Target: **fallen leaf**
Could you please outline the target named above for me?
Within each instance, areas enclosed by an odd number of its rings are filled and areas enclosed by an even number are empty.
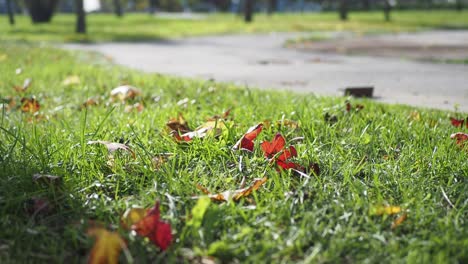
[[[465,122],[466,122],[466,126],[468,127],[468,117],[465,119],[455,119],[457,118],[450,117],[451,124],[456,127],[462,127]]]
[[[409,116],[408,118],[411,120],[416,121],[420,121],[421,119],[420,113],[417,111],[412,111]]]
[[[52,207],[49,201],[45,198],[38,197],[34,197],[30,199],[26,202],[25,209],[31,216],[34,216],[40,214],[44,215],[49,213],[52,211]]]
[[[279,132],[271,142],[266,141],[262,142],[261,147],[263,151],[266,158],[276,162],[276,165],[283,169],[294,169],[302,171],[305,169],[302,166],[294,162],[288,161],[290,158],[297,157],[297,152],[294,146],[289,146],[288,148],[284,148],[285,144],[285,139]]]
[[[324,118],[325,122],[330,123],[328,124],[333,124],[337,122],[338,121],[338,117],[334,115],[330,115],[329,113],[325,113]]]
[[[133,225],[139,222],[144,219],[148,210],[144,208],[130,208],[125,211],[121,218],[121,226],[125,229],[131,229],[132,225]]]
[[[87,144],[101,144],[105,146],[108,150],[109,153],[112,153],[120,149],[127,151],[131,153],[134,159],[136,158],[136,156],[134,152],[127,146],[124,144],[106,141],[98,140],[96,141],[88,141]]]
[[[57,176],[45,174],[34,174],[32,177],[33,181],[38,182],[40,182],[48,184],[58,184],[61,180],[61,178]]]
[[[207,119],[207,121],[215,121],[221,119],[222,119],[226,120],[227,118],[230,114],[231,109],[226,110],[222,115],[215,115]]]
[[[294,129],[300,128],[299,127],[299,123],[296,121],[285,119],[284,120],[280,120],[276,122],[276,124],[278,127],[285,126],[283,127],[288,127]]]
[[[207,189],[200,185],[197,185],[197,188],[203,192],[204,194],[208,195],[209,198],[215,201],[221,201],[221,202],[233,200],[233,201],[237,201],[240,199],[249,195],[254,191],[258,190],[267,180],[267,177],[262,177],[264,178],[260,178],[254,179],[253,183],[248,187],[236,190],[231,190],[225,191],[221,193],[215,194],[211,194]]]
[[[134,111],[138,112],[142,112],[144,109],[144,107],[142,103],[136,103],[132,105],[128,105],[124,108],[126,109],[123,111],[128,113]]]
[[[468,139],[468,134],[461,132],[456,132],[458,133],[451,134],[450,138],[456,140],[456,144],[460,146],[464,146],[464,145]]]
[[[407,218],[407,213],[403,213],[402,215],[395,219],[392,223],[391,228],[392,230],[396,228],[404,222]]]
[[[119,99],[120,101],[124,101],[129,99],[133,99],[138,96],[141,95],[141,91],[136,88],[132,86],[127,85],[123,85],[113,89],[110,93],[111,97],[114,99]]]
[[[88,98],[81,106],[82,110],[83,108],[87,108],[91,106],[97,106],[99,103],[97,99],[92,98]]]
[[[25,79],[22,86],[14,86],[14,88],[16,91],[21,93],[26,91],[31,85],[32,83],[32,79],[30,78],[26,78],[28,79]]]
[[[365,107],[363,105],[359,104],[357,104],[353,107],[351,103],[348,101],[346,101],[346,112],[350,112],[352,110],[356,111],[356,112],[361,110]]]
[[[147,237],[156,245],[163,251],[167,249],[172,242],[172,237],[171,228],[170,224],[160,220],[159,202],[156,202],[155,206],[147,211],[144,218],[135,223],[131,227],[131,229],[137,232],[138,235],[142,236]]]
[[[391,206],[387,205],[389,206],[379,206],[372,208],[372,214],[375,215],[391,215],[396,214],[401,212],[401,207],[399,206]]]
[[[34,113],[39,111],[40,109],[40,105],[38,101],[34,98],[22,98],[21,101],[21,111],[23,112]]]
[[[117,264],[121,250],[127,247],[125,242],[118,233],[114,232],[110,232],[103,228],[91,228],[87,230],[87,235],[95,238],[95,242],[90,254],[88,261],[89,264],[104,264],[102,263],[111,264]]]
[[[254,146],[254,142],[253,142],[263,129],[263,124],[261,123],[256,125],[249,128],[248,130],[242,137],[233,147],[232,149],[235,150],[242,149],[247,150],[251,152],[253,152]]]
[[[171,118],[166,124],[171,130],[171,132],[174,131],[178,133],[178,134],[182,134],[193,131],[190,128],[189,129],[188,122],[187,122],[181,113],[179,113],[177,118]]]
[[[80,84],[80,80],[79,76],[75,75],[72,75],[67,77],[63,80],[62,84],[66,86],[75,85]]]

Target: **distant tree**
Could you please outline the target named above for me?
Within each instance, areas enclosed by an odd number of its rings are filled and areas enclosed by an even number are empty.
[[[268,14],[272,14],[275,10],[276,12],[277,4],[277,0],[267,0],[267,12]]]
[[[349,0],[339,0],[339,14],[340,18],[342,21],[346,21],[348,18],[348,5],[347,1]]]
[[[34,23],[41,23],[50,22],[52,18],[53,14],[58,3],[58,0],[25,0],[24,2],[28,10],[30,15],[33,22]]]
[[[252,22],[253,18],[254,0],[245,0],[244,11],[244,20],[247,24],[248,23]]]
[[[391,7],[390,0],[383,0],[384,2],[384,13],[385,21],[387,21],[387,22],[391,20],[390,14],[391,10]]]
[[[123,13],[121,4],[120,0],[113,0],[114,6],[114,11],[116,15],[116,16],[121,17],[122,17]]]
[[[85,0],[75,0],[75,10],[77,18],[76,23],[76,33],[86,33],[86,24],[84,6],[83,1]]]
[[[14,13],[12,5],[12,0],[6,0],[6,6],[9,18],[9,21],[10,25],[14,25],[15,24]]]
[[[150,13],[154,13],[155,12],[157,7],[157,2],[159,1],[155,0],[149,0],[149,11]]]
[[[458,11],[462,11],[463,9],[463,5],[462,0],[457,0],[456,3],[456,8]]]
[[[370,0],[362,0],[362,6],[364,10],[369,11],[370,9]]]

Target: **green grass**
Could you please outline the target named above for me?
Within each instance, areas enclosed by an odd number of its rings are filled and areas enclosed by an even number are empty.
[[[250,33],[280,31],[342,31],[347,30],[359,33],[392,32],[409,31],[433,28],[458,29],[468,29],[468,11],[461,12],[451,11],[400,11],[392,13],[392,22],[384,22],[383,12],[351,12],[349,22],[340,22],[336,13],[277,14],[270,16],[263,14],[257,14],[253,23],[245,24],[240,16],[228,14],[210,15],[204,19],[196,21],[184,20],[163,19],[156,17],[152,17],[147,14],[128,14],[121,18],[106,14],[94,14],[88,15],[88,35],[74,34],[75,22],[75,15],[56,15],[51,24],[32,25],[29,18],[24,16],[17,16],[17,25],[12,27],[8,25],[6,17],[2,17],[3,23],[0,23],[0,40],[7,40],[63,42],[83,41],[87,42],[106,41],[135,41],[168,39],[187,36],[215,34],[240,33]]]
[[[112,65],[99,55],[88,53],[75,53],[18,44],[0,46],[0,94],[4,101],[33,96],[42,104],[38,118],[14,109],[2,109],[0,126],[0,263],[24,262],[83,263],[92,246],[92,240],[85,236],[88,220],[96,220],[116,229],[127,239],[130,253],[136,263],[173,262],[193,262],[199,257],[211,256],[220,262],[270,263],[325,262],[419,262],[468,262],[468,179],[467,152],[457,147],[449,135],[459,130],[451,126],[448,117],[455,114],[435,110],[417,109],[421,119],[410,117],[415,108],[395,105],[384,105],[369,101],[351,101],[365,105],[363,111],[346,113],[344,99],[240,88],[222,84],[173,78],[134,71]],[[137,205],[148,207],[161,200],[162,217],[173,225],[175,242],[165,254],[142,238],[131,236],[119,228],[119,218],[126,208]],[[257,143],[271,138],[280,131],[290,143],[294,137],[305,137],[302,141],[292,142],[298,150],[297,163],[318,162],[321,174],[306,180],[287,171],[280,173],[268,166]],[[269,181],[249,198],[236,203],[211,203],[199,228],[186,224],[197,201],[191,197],[202,194],[196,187],[197,182],[213,191],[237,189],[244,176],[248,181],[265,175]],[[206,117],[221,113],[232,107],[230,127],[218,138],[209,138],[179,145],[166,132],[165,123],[181,111],[192,127],[205,123]],[[256,141],[256,151],[251,154],[230,149],[249,127],[265,120],[274,121],[284,119],[299,121],[299,129],[273,126],[265,128]],[[109,90],[123,83],[140,87],[145,108],[141,113],[126,113],[123,105],[109,103]],[[398,205],[408,211],[408,219],[394,231],[389,227],[395,216],[372,216],[372,207],[385,204]],[[85,144],[90,140],[124,141],[136,152],[136,160],[125,153],[117,153],[111,161],[104,147]],[[52,206],[49,212],[32,216],[26,211],[34,197],[47,198]],[[36,172],[57,175],[64,181],[58,186],[36,183],[31,178]],[[32,84],[25,94],[18,94],[12,87],[23,83],[25,78],[32,78]],[[151,160],[162,153],[172,154],[159,169],[154,169]],[[97,97],[102,103],[81,111],[79,106],[89,97]],[[81,84],[65,86],[62,81],[69,75],[79,75]],[[325,113],[337,116],[338,121],[331,125],[324,120]],[[456,208],[451,208],[444,197],[444,192]],[[186,106],[177,102],[188,97]],[[23,69],[21,75],[14,74],[17,68]],[[122,253],[122,263],[127,261]]]

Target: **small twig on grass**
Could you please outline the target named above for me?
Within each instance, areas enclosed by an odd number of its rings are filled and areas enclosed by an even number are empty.
[[[454,209],[456,209],[454,205],[450,200],[442,187],[440,187],[444,198],[450,206]]]

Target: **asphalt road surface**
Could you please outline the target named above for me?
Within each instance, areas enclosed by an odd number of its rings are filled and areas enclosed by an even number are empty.
[[[261,88],[290,90],[295,92],[342,96],[343,88],[353,86],[375,86],[375,100],[388,103],[395,103],[434,108],[453,110],[457,107],[461,111],[468,112],[468,65],[424,62],[419,60],[430,54],[433,60],[440,54],[442,60],[451,56],[464,56],[463,46],[468,46],[468,31],[435,31],[433,32],[367,37],[360,39],[363,46],[355,45],[356,39],[334,39],[323,42],[309,43],[306,47],[284,48],[285,40],[308,34],[286,33],[255,35],[234,35],[201,37],[167,41],[136,43],[67,44],[64,48],[96,51],[113,58],[115,63],[149,72],[202,79],[210,79]],[[369,48],[373,42],[378,46],[385,47],[384,52]],[[357,55],[350,56],[342,50],[357,49]],[[418,52],[426,52],[420,56],[404,56]],[[401,49],[401,58],[399,52],[392,50],[392,45]],[[400,48],[409,46],[412,52]],[[459,53],[446,55],[455,49]],[[437,46],[435,50],[427,50],[433,46]],[[352,43],[346,47],[345,41]]]

